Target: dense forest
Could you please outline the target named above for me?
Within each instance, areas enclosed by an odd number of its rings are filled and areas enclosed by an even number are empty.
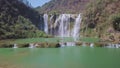
[[[0,39],[11,39],[24,38],[39,37],[43,36],[44,35],[46,34],[38,29],[42,29],[39,27],[42,26],[42,20],[44,20],[39,18],[42,18],[40,14],[32,8],[31,7],[28,1],[24,0],[0,0]]]

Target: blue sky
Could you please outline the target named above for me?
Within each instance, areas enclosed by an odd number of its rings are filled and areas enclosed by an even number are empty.
[[[49,0],[28,0],[34,8],[35,7],[41,6],[47,2],[51,1]]]

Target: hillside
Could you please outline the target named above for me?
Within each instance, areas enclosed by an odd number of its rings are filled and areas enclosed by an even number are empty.
[[[39,33],[45,34],[37,29],[39,29],[38,27],[40,26],[40,22],[42,22],[42,20],[40,20],[40,14],[29,6],[29,4],[27,4],[23,3],[23,0],[0,0],[0,39],[13,39],[20,38],[35,37],[43,36],[40,34]]]
[[[83,22],[81,26],[82,33],[81,34],[88,37],[98,37],[103,41],[116,43],[120,43],[120,0],[98,0],[91,2],[86,9],[83,14]]]
[[[36,10],[40,12],[41,13],[46,13],[50,14],[57,13],[63,14],[64,13],[68,13],[75,14],[82,13],[83,17],[81,27],[81,35],[85,37],[97,37],[101,39],[103,41],[109,42],[118,43],[120,42],[120,0],[51,0],[51,1],[47,3],[41,7],[36,8]]]
[[[86,4],[91,0],[51,0],[51,1],[47,3],[41,7],[36,8],[36,10],[40,12],[41,13],[55,13],[53,12],[62,13],[76,13],[74,14],[82,12],[85,8]]]

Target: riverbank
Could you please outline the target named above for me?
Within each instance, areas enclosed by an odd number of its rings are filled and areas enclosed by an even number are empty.
[[[112,47],[115,48],[113,47],[118,48],[120,47],[120,44],[118,43],[114,44],[110,42],[104,42],[99,39],[100,38],[96,38],[84,37],[85,38],[82,37],[77,39],[77,41],[74,41],[74,38],[70,37],[66,37],[62,38],[61,37],[58,37],[54,38],[34,38],[20,39],[5,40],[1,40],[0,43],[0,48],[56,48],[60,47],[64,44],[66,46],[72,46],[73,42],[75,46],[83,46],[98,47]],[[60,44],[61,43],[63,44]]]

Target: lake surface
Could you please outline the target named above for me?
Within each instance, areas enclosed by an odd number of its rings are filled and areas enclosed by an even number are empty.
[[[120,49],[112,48],[98,48],[82,47],[66,47],[62,48],[32,48],[34,49],[25,48],[13,49],[11,48],[7,49],[3,49],[5,48],[0,49],[0,68],[120,68]]]

